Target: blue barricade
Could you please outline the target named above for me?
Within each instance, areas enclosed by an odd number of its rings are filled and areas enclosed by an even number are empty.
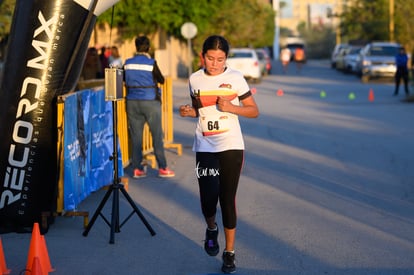
[[[105,101],[105,94],[103,89],[98,91],[92,90],[84,90],[63,96],[64,105],[63,156],[63,209],[66,211],[75,210],[80,202],[82,201],[93,192],[103,187],[112,183],[114,179],[114,167],[113,162],[110,157],[113,155],[113,130],[112,101]],[[121,151],[118,143],[118,175],[123,177],[123,169]]]

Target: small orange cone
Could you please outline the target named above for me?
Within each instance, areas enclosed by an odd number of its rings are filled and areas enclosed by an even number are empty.
[[[282,89],[278,89],[276,93],[277,96],[283,96],[284,94],[283,90]]]
[[[251,88],[251,92],[253,95],[256,94],[257,91],[256,88]]]
[[[47,274],[55,270],[51,266],[49,255],[47,249],[46,243],[43,235],[40,234],[39,223],[34,223],[30,245],[27,262],[26,269],[30,270],[34,264],[34,260],[36,257],[39,258],[40,264],[44,273]]]
[[[0,237],[0,274],[10,274],[11,271],[7,267],[4,254],[2,243]]]
[[[369,91],[369,93],[368,98],[370,102],[373,102],[374,100],[374,93],[372,87]]]
[[[44,275],[49,273],[43,273],[42,270],[40,261],[39,257],[34,257],[32,267],[29,274],[32,275]]]

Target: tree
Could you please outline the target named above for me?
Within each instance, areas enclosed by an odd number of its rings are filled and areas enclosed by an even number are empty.
[[[186,22],[194,22],[198,29],[198,34],[194,41],[197,46],[208,34],[220,34],[227,37],[233,46],[251,46],[258,47],[271,45],[273,41],[274,29],[274,12],[270,4],[263,4],[255,0],[239,0],[235,6],[234,0],[202,0],[198,1],[188,0],[122,0],[97,18],[97,25],[108,24],[117,28],[123,39],[130,39],[139,34],[151,35],[160,30],[171,36],[183,39],[180,32],[181,26]],[[0,15],[0,38],[9,32],[15,1],[11,0],[2,0]]]
[[[395,40],[402,44],[406,46],[408,50],[414,51],[414,30],[412,26],[414,25],[414,11],[412,8],[414,5],[414,0],[399,0],[395,2]]]
[[[0,11],[1,9],[0,16],[0,40],[7,36],[10,30],[14,8],[14,2],[16,1],[10,0],[1,0],[0,3]]]
[[[0,16],[0,60],[3,58],[7,42],[7,38],[10,31],[10,26],[11,26],[14,8],[14,2],[16,1],[10,0],[0,0],[0,11],[1,9]]]
[[[308,54],[308,58],[329,58],[331,49],[335,47],[335,33],[333,29],[329,26],[324,26],[316,25],[307,27],[305,22],[303,22],[298,25],[298,31],[300,35],[306,42],[306,47]]]
[[[388,40],[389,36],[389,32],[388,28],[389,20],[388,0],[352,0],[350,4],[346,6],[344,11],[341,16],[341,34],[349,40],[363,40],[367,41],[374,40]]]
[[[371,41],[377,40],[388,41],[390,37],[390,29],[389,25],[390,19],[390,14],[389,5],[391,0],[351,0],[345,7],[345,9],[341,16],[341,33],[348,41],[352,40]],[[410,49],[414,49],[414,31],[412,27],[414,23],[414,12],[412,8],[414,5],[414,0],[393,0],[394,4],[394,18],[395,40]]]
[[[274,12],[271,6],[260,4],[255,0],[239,0],[236,6],[232,0],[221,1],[221,4],[217,11],[213,15],[211,19],[209,28],[200,32],[203,36],[203,38],[209,34],[215,33],[225,36],[234,47],[250,46],[255,47],[260,47],[272,45],[274,33]]]
[[[233,0],[205,0],[201,1],[185,0],[124,0],[117,3],[114,7],[113,18],[111,9],[98,18],[98,24],[108,23],[119,29],[118,30],[125,39],[131,38],[139,34],[144,34],[148,35],[154,33],[159,30],[165,31],[168,35],[183,39],[180,32],[181,26],[186,22],[192,22],[198,27],[198,34],[194,41],[195,46],[200,45],[207,35],[214,34],[219,34],[224,36],[235,46],[262,46],[271,45],[273,40],[274,25],[274,15],[271,5],[260,4],[255,0],[241,0],[235,5]]]

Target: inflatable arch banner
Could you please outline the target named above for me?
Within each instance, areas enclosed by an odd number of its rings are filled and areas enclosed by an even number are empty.
[[[0,91],[0,116],[2,120],[0,127],[1,138],[0,145],[0,231],[19,231],[27,227],[32,227],[34,222],[40,221],[42,211],[55,211],[58,175],[56,126],[56,101],[58,96],[73,91],[80,74],[90,38],[97,16],[115,4],[119,0],[17,0],[12,24]]]

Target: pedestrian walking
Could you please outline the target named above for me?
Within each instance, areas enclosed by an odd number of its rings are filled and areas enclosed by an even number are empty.
[[[287,73],[289,62],[290,64],[291,56],[291,52],[289,48],[288,47],[284,47],[281,51],[280,57],[282,65],[283,72],[286,73]]]
[[[133,168],[133,178],[145,177],[146,173],[143,163],[142,145],[143,141],[143,131],[145,123],[147,122],[152,136],[153,147],[159,170],[159,177],[172,177],[176,174],[167,167],[167,163],[164,150],[163,137],[161,103],[161,97],[160,90],[158,83],[164,84],[164,78],[157,64],[156,60],[149,55],[150,43],[149,39],[145,36],[141,36],[135,39],[136,52],[135,56],[126,60],[124,67],[124,75],[127,92],[126,99],[127,118],[129,129],[130,137],[132,141],[132,160],[131,165]]]
[[[297,72],[300,73],[303,65],[305,62],[305,52],[303,48],[299,47],[297,47],[294,52],[294,59],[296,63]]]
[[[253,118],[259,116],[259,111],[248,85],[241,73],[226,66],[226,61],[229,51],[229,45],[226,39],[221,36],[214,35],[209,37],[203,42],[202,57],[204,61],[204,67],[193,73],[189,79],[189,86],[192,105],[180,105],[179,112],[182,117],[198,117],[193,145],[193,149],[196,153],[196,175],[198,180],[201,205],[201,209],[207,226],[205,234],[204,248],[208,255],[215,256],[220,252],[218,241],[219,230],[216,220],[217,206],[220,202],[225,239],[225,245],[222,257],[223,262],[221,270],[225,273],[232,273],[236,271],[235,260],[235,243],[237,216],[236,211],[236,196],[244,155],[244,142],[238,116]]]

